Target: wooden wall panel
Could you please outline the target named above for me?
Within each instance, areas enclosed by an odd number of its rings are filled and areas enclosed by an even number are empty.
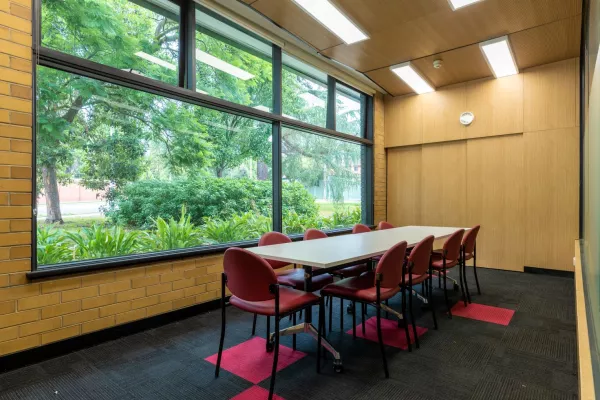
[[[422,132],[423,128],[422,117],[422,97],[414,95],[397,98],[386,96],[385,101],[385,147],[390,147],[412,145],[422,143]]]
[[[459,120],[460,114],[466,110],[466,88],[465,84],[458,84],[438,90],[434,92],[422,95],[422,105],[423,143],[440,142],[444,141],[464,139],[466,136],[466,127],[460,124]]]
[[[524,178],[523,135],[508,135],[481,139],[467,141],[467,219],[468,227],[479,223],[482,227],[478,242],[478,264],[486,267],[519,271],[523,271],[525,245],[524,202]]]
[[[463,226],[466,222],[466,141],[426,145],[422,145],[421,190],[421,216],[420,220],[422,225],[437,226]]]
[[[420,219],[421,211],[421,146],[413,146],[409,147],[397,148],[388,150],[387,158],[388,164],[387,215],[388,221],[397,226],[414,225],[421,225]]]
[[[525,151],[526,210],[525,220],[527,231],[525,265],[535,267],[572,271],[573,241],[578,238],[578,209],[579,192],[578,187],[579,129],[575,127],[555,130],[524,133]]]
[[[524,71],[524,131],[528,132],[578,126],[578,103],[579,89],[578,58],[567,60],[534,68]]]
[[[473,123],[466,128],[468,138],[482,137],[523,132],[523,74],[496,79],[489,79],[470,82],[466,84],[466,111],[474,112],[475,118]]]

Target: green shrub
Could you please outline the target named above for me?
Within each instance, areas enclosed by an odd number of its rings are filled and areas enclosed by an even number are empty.
[[[110,257],[135,253],[141,250],[142,241],[140,233],[135,231],[130,232],[125,230],[119,226],[114,226],[109,228],[95,224],[91,227],[81,229],[76,232],[66,232],[65,236],[69,238],[73,243],[73,254],[75,259],[92,259]]]
[[[304,233],[307,229],[311,228],[324,229],[328,229],[324,222],[323,218],[319,216],[313,216],[303,215],[299,214],[294,211],[288,211],[283,213],[283,233],[288,234]]]
[[[108,191],[108,206],[104,213],[115,224],[141,228],[148,228],[154,225],[154,220],[161,218],[165,220],[179,218],[181,206],[185,205],[191,216],[191,222],[197,226],[202,225],[206,218],[225,220],[246,212],[267,216],[271,214],[272,194],[272,181],[258,181],[245,178],[241,179],[201,177],[184,180],[172,181],[140,181],[128,184],[122,189]],[[284,202],[284,212],[290,210],[302,215],[317,216],[318,208],[311,194],[299,183],[286,183],[282,187]]]
[[[50,227],[38,226],[37,231],[37,263],[40,265],[47,265],[73,261],[73,255],[67,239],[61,230],[57,230]]]
[[[192,247],[207,243],[202,238],[198,230],[191,221],[191,215],[187,214],[185,206],[182,206],[180,219],[178,221],[172,218],[168,222],[159,216],[155,221],[155,229],[149,232],[145,232],[144,246],[147,251],[158,251]]]
[[[324,218],[323,223],[329,229],[333,229],[346,227],[350,227],[362,221],[361,215],[361,211],[360,207],[355,207],[351,209],[350,207],[345,208],[343,207],[337,207],[333,213],[330,217]]]

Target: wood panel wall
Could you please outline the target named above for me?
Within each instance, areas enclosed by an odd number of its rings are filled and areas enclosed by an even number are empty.
[[[478,80],[439,89],[435,93],[397,97],[385,97],[385,145],[387,149],[388,177],[387,217],[389,221],[397,225],[482,226],[478,247],[479,252],[478,263],[485,267],[521,271],[525,266],[572,271],[573,242],[578,236],[579,127],[578,76],[578,59],[571,59],[525,70],[518,75],[497,79]],[[470,126],[464,127],[458,121],[463,111],[472,111],[476,118]]]

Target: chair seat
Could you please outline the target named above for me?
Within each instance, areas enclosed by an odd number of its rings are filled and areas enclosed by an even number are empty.
[[[328,285],[321,290],[321,295],[326,296],[343,297],[341,298],[365,302],[376,302],[377,298],[376,288],[374,284],[374,274],[371,272],[365,273],[358,277],[353,277],[341,280],[335,283]],[[389,299],[401,291],[399,287],[393,288],[381,288],[381,300],[385,300]]]
[[[442,254],[435,252],[433,252],[431,258],[431,264],[432,268],[439,270],[443,269],[444,267],[443,262],[443,258]],[[446,269],[448,269],[458,265],[458,260],[446,260]]]
[[[359,264],[361,265],[357,265],[348,267],[332,272],[332,275],[338,276],[344,278],[355,277],[359,276],[364,273],[369,271],[367,264]]]
[[[419,284],[423,282],[429,278],[429,274],[418,275],[412,274],[412,284],[413,286]],[[405,274],[405,282],[406,286],[408,286],[410,281],[410,274]]]
[[[277,276],[278,283],[285,285],[290,286],[298,290],[304,290],[304,284],[305,280],[304,275],[304,269],[298,268]],[[321,289],[327,285],[333,282],[333,277],[329,274],[323,274],[319,275],[313,276],[312,281],[312,291],[317,291]]]
[[[474,255],[473,253],[464,253],[465,262],[467,260],[473,259]]]
[[[279,290],[279,309],[280,307],[279,313],[282,315],[294,311],[302,309],[310,305],[318,304],[320,299],[317,295],[286,287],[280,285]],[[230,304],[244,311],[256,314],[268,316],[275,316],[275,299],[264,301],[252,302],[246,301],[232,295],[230,298]]]

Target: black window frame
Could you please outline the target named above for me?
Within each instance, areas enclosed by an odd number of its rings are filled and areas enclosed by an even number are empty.
[[[363,223],[372,225],[374,216],[373,133],[373,98],[328,74],[327,122],[325,128],[286,117],[282,115],[282,49],[274,43],[270,43],[272,49],[273,87],[273,97],[272,112],[268,112],[196,92],[196,62],[195,58],[196,34],[196,12],[197,8],[254,37],[260,38],[255,34],[191,0],[168,0],[180,7],[179,54],[179,85],[175,86],[150,78],[138,75],[41,46],[41,0],[34,0],[33,37],[33,90],[36,94],[36,67],[39,65],[168,98],[199,106],[242,116],[272,124],[272,138],[273,230],[282,232],[282,192],[281,133],[283,126],[296,130],[360,144],[363,169],[361,182]],[[113,257],[56,264],[39,268],[37,262],[37,204],[33,198],[32,207],[32,239],[31,270],[27,278],[35,279],[157,262],[221,253],[230,247],[251,247],[257,245],[258,240],[254,240]],[[337,84],[346,86],[360,93],[363,117],[363,133],[360,137],[335,131],[336,105],[336,88]],[[32,193],[36,193],[36,100],[32,104],[33,125],[32,130],[32,142],[34,150],[32,154]],[[351,227],[326,231],[331,235],[349,233]],[[290,235],[293,240],[302,240],[302,234]],[[146,4],[145,0],[128,0],[139,5]]]

